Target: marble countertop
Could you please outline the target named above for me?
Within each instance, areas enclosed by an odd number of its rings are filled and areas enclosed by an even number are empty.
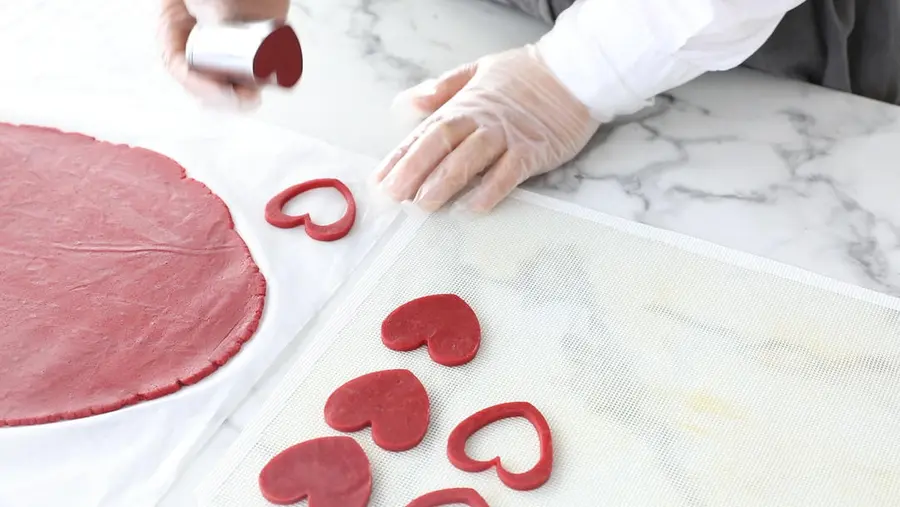
[[[900,185],[900,108],[744,70],[708,75],[661,98],[648,110],[605,127],[578,160],[529,184],[532,189],[604,212],[679,232],[783,262],[884,293],[900,296]],[[271,92],[255,117],[378,159],[400,140],[410,126],[389,116],[392,95],[424,78],[487,53],[535,40],[548,27],[481,0],[295,0],[291,16],[301,35],[306,55],[304,81],[293,93]],[[99,1],[34,0],[29,11],[16,2],[5,2],[0,8],[0,90],[43,87],[163,99],[185,107],[195,107],[160,69],[154,40],[155,2],[128,3]],[[190,505],[194,486],[254,415],[285,369],[276,365],[187,468],[162,503],[165,507]],[[27,59],[26,52],[2,45],[3,40],[27,30],[42,32],[52,50],[39,65]]]

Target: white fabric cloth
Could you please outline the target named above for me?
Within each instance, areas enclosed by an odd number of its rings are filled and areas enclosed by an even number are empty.
[[[555,26],[538,44],[542,57],[557,76],[591,111],[597,120],[607,121],[617,116],[633,113],[645,106],[658,94],[683,84],[708,71],[726,70],[738,66],[758,49],[773,32],[785,13],[803,2],[799,0],[579,0],[559,17]]]

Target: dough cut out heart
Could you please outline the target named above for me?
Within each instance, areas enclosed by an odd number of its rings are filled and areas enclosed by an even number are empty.
[[[447,366],[458,366],[469,362],[476,356],[481,340],[481,328],[477,316],[469,305],[459,296],[452,294],[437,294],[423,297],[407,302],[389,314],[382,324],[382,340],[385,346],[396,351],[410,351],[426,344],[431,359],[440,364]]]
[[[253,60],[253,74],[259,81],[267,81],[274,76],[276,84],[285,88],[291,88],[299,82],[303,69],[303,59],[301,46],[295,31],[289,26],[285,25],[278,28],[266,37],[258,48]]]
[[[334,241],[345,237],[353,227],[356,216],[356,203],[351,191],[344,183],[336,179],[314,179],[292,186],[278,194],[267,203],[265,211],[265,217],[268,223],[276,227],[286,229],[300,226],[304,226],[306,234],[312,239],[320,241]],[[322,188],[335,188],[345,199],[347,206],[344,216],[334,223],[324,225],[320,225],[313,222],[308,213],[300,216],[291,216],[284,213],[283,208],[290,200],[308,191]]]
[[[260,472],[259,485],[263,496],[270,502],[280,505],[288,505],[307,499],[309,507],[366,507],[370,498],[372,482],[371,468],[368,458],[360,445],[350,437],[339,436],[315,439],[300,443],[286,449],[271,459]]]
[[[388,451],[401,452],[414,448],[423,440],[428,428],[430,417],[430,408],[428,394],[419,379],[408,370],[387,370],[367,374],[347,382],[332,393],[325,404],[325,421],[333,429],[344,432],[355,432],[371,425],[373,441],[380,447]]]
[[[551,432],[547,421],[537,408],[526,402],[512,402],[487,408],[471,416],[462,422],[452,431],[448,441],[447,450],[448,458],[455,467],[466,472],[481,472],[496,466],[498,476],[505,485],[513,489],[523,491],[536,489],[546,483],[551,474],[553,461],[553,452]],[[540,445],[540,457],[538,463],[529,471],[522,473],[512,473],[503,468],[499,456],[487,461],[477,461],[468,456],[465,449],[467,440],[479,430],[494,422],[513,417],[524,417],[534,426],[538,433]]]
[[[490,507],[482,496],[476,490],[469,488],[455,488],[436,491],[429,493],[418,498],[409,503],[406,507],[434,507],[445,506],[453,504],[464,504],[470,507]]]

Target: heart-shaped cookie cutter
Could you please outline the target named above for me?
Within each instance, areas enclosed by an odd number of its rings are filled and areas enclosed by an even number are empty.
[[[186,60],[191,69],[224,78],[234,83],[262,85],[274,84],[286,88],[291,88],[300,80],[303,68],[303,59],[301,47],[295,31],[289,25],[277,20],[248,22],[233,22],[221,24],[198,24],[190,33],[186,47]]]

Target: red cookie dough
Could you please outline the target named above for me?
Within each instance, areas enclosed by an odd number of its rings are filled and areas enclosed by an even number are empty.
[[[480,472],[496,466],[498,475],[501,481],[510,488],[523,491],[536,489],[546,483],[551,474],[553,461],[553,451],[551,433],[548,423],[539,410],[527,402],[512,402],[487,408],[471,416],[462,422],[452,431],[448,441],[447,452],[449,460],[456,468],[468,472]],[[538,433],[540,444],[540,460],[530,471],[518,474],[509,472],[503,468],[499,456],[487,461],[477,461],[467,455],[465,449],[467,440],[479,430],[494,422],[511,417],[524,417],[534,426]]]
[[[171,159],[149,150],[100,142],[89,137],[37,127],[0,124],[0,324],[0,426],[26,425],[85,417],[169,394],[210,374],[234,355],[256,330],[263,308],[266,284],[242,239],[236,234],[227,206],[204,185],[186,177],[184,169]]]
[[[341,436],[315,439],[292,446],[273,457],[260,472],[259,485],[263,496],[270,502],[281,505],[292,504],[308,498],[309,507],[365,507],[368,503],[372,486],[372,478],[369,460],[361,446],[351,438]]]
[[[309,238],[320,241],[334,241],[345,237],[353,227],[356,216],[356,203],[351,191],[344,183],[336,179],[318,179],[308,181],[292,186],[273,197],[267,204],[265,211],[265,217],[268,223],[276,227],[287,229],[303,225]],[[320,225],[313,222],[308,213],[300,216],[291,216],[284,213],[283,208],[290,200],[307,191],[320,188],[333,188],[339,191],[346,201],[347,207],[344,216],[333,224]]]
[[[481,339],[481,328],[477,316],[469,305],[456,294],[440,294],[427,296],[410,301],[394,310],[382,323],[382,340],[385,346],[395,351],[410,351],[427,344],[428,351],[432,360],[446,366],[457,366],[467,363],[473,359],[477,353]]]
[[[423,440],[428,428],[430,417],[429,399],[425,388],[415,375],[407,370],[389,370],[371,373],[357,378],[339,387],[328,399],[325,406],[325,421],[333,429],[344,432],[355,432],[371,425],[373,441],[384,450],[399,452],[414,448]]]
[[[275,30],[263,40],[253,60],[253,74],[259,79],[268,79],[274,74],[275,80],[280,87],[291,88],[299,82],[303,69],[303,58],[301,45],[295,31],[290,26],[284,25]]]
[[[456,488],[431,492],[416,499],[407,505],[407,507],[436,507],[454,504],[464,504],[470,507],[490,507],[484,499],[476,490],[468,488]]]

